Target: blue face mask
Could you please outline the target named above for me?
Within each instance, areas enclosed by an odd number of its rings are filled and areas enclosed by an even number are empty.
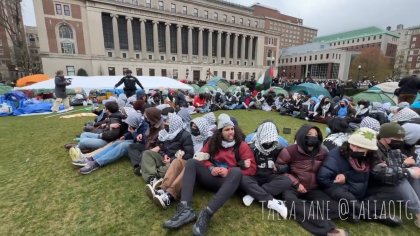
[[[331,129],[328,127],[326,127],[325,132],[327,133],[327,137],[330,133],[331,135]]]

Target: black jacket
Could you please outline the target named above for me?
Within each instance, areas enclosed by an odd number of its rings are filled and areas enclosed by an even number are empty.
[[[120,86],[123,82],[124,84],[124,91],[135,91],[136,89],[136,83],[141,88],[144,90],[144,88],[141,84],[136,77],[130,76],[126,76],[122,78],[115,86],[116,87]]]
[[[273,161],[274,165],[276,163],[277,157],[283,148],[284,147],[279,144],[272,152],[267,155],[265,155],[258,150],[253,143],[249,145],[254,154],[255,159],[257,167],[257,171],[255,175],[257,177],[267,178],[272,175],[277,173],[273,173],[273,168],[269,168],[268,163],[269,161]],[[276,164],[277,172],[278,174],[282,174],[287,172],[288,170],[288,166],[286,165],[282,165]]]
[[[193,141],[192,143],[191,135],[188,131],[184,130],[183,130],[172,140],[168,141],[164,141],[164,142],[159,144],[162,153],[160,153],[162,156],[166,154],[167,155],[171,158],[171,161],[175,159],[175,155],[178,150],[183,150],[185,153],[183,157],[184,161],[192,158],[194,154]]]
[[[123,118],[121,112],[118,112],[110,114],[106,121],[106,126],[104,129],[104,131],[100,134],[100,138],[108,142],[111,142],[116,140],[122,136],[123,136],[125,132],[126,132],[128,127],[127,126],[122,120]],[[110,125],[115,123],[119,123],[121,127],[113,129],[110,129]]]
[[[412,76],[413,77],[408,77],[404,78],[399,82],[398,87],[399,85],[399,89],[398,93],[401,94],[409,94],[416,95],[418,91],[419,89],[420,91],[420,78]]]
[[[344,157],[340,155],[340,148],[336,147],[329,152],[328,157],[323,163],[317,175],[318,182],[321,187],[326,188],[332,187],[336,183],[333,183],[335,179],[338,174],[345,174],[345,184],[339,185],[345,188],[359,199],[364,198],[368,185],[369,178],[370,172],[360,172],[353,169],[348,160]]]

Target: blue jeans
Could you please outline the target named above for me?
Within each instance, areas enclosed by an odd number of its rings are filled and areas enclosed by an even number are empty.
[[[95,150],[104,146],[109,142],[97,137],[100,134],[88,132],[82,132],[80,136],[80,141],[78,145],[78,148],[83,149],[93,149]]]
[[[128,154],[128,146],[134,142],[131,140],[119,140],[117,141],[116,141],[111,145],[107,147],[103,150],[101,151],[97,154],[93,156],[93,159],[101,166],[103,166],[111,163],[114,162],[122,157],[127,156]]]
[[[197,108],[197,111],[200,113],[206,113],[210,112],[210,105],[206,105],[201,108]]]

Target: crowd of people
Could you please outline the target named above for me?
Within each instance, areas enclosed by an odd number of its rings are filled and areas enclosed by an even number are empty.
[[[402,101],[396,106],[362,100],[354,104],[351,98],[343,96],[321,97],[299,94],[288,96],[270,91],[266,94],[245,88],[232,92],[210,91],[199,94],[173,90],[165,91],[153,90],[146,94],[143,90],[124,89],[125,93],[105,101],[103,109],[94,111],[98,115],[93,122],[84,125],[78,144],[66,144],[73,165],[78,166],[80,174],[87,174],[111,164],[124,157],[130,158],[133,173],[141,177],[146,184],[145,195],[160,208],[165,209],[177,202],[176,214],[162,223],[164,228],[175,230],[193,221],[192,231],[194,235],[204,235],[209,227],[211,219],[235,193],[243,194],[243,205],[249,206],[258,201],[284,218],[296,220],[301,226],[314,235],[346,235],[346,231],[334,225],[333,219],[342,219],[339,203],[343,199],[355,205],[344,215],[347,220],[356,223],[360,221],[374,221],[394,227],[403,224],[399,216],[384,213],[383,208],[389,201],[404,201],[407,211],[413,215],[415,225],[420,229],[420,116],[411,107],[410,100]],[[295,143],[288,145],[279,134],[278,126],[273,120],[265,120],[256,126],[255,132],[247,135],[242,132],[241,125],[236,118],[223,113],[216,117],[213,110],[260,109],[327,124],[326,138],[315,123],[308,123],[301,126],[295,135]],[[192,206],[194,189],[197,185],[214,192],[210,200],[197,215]],[[325,202],[329,218],[308,214],[308,209],[315,203]],[[365,204],[379,205],[365,209]],[[131,78],[129,83],[135,86],[136,81]],[[192,119],[193,113],[203,113]],[[398,92],[405,95],[404,88]]]

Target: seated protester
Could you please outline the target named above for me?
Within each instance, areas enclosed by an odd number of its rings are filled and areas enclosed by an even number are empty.
[[[415,166],[420,166],[420,124],[412,123],[405,123],[405,124],[401,126],[404,128],[405,132],[404,142],[404,146],[405,147],[401,148],[401,152],[405,155],[409,157],[412,156],[415,162]]]
[[[193,101],[195,97],[195,93],[191,91],[191,92],[188,93],[188,97],[187,95],[186,98],[185,97],[187,103],[188,103],[189,106],[193,106]]]
[[[411,109],[407,107],[405,108],[399,109],[397,113],[391,117],[391,122],[396,122],[401,125],[407,122],[412,119],[420,117],[416,112]]]
[[[368,128],[363,127],[354,132],[346,142],[330,151],[327,158],[323,163],[317,175],[318,183],[333,200],[339,201],[342,199],[353,203],[355,207],[354,208],[350,207],[349,217],[355,220],[358,220],[361,209],[361,205],[359,201],[363,200],[367,190],[369,179],[371,164],[376,155],[377,146],[376,141],[376,132]],[[366,219],[373,216],[365,215]]]
[[[143,145],[145,144],[146,132],[148,128],[148,124],[143,120],[141,114],[137,112],[133,109],[129,109],[129,107],[126,107],[127,118],[123,120],[128,126],[128,131],[121,139],[116,141],[112,144],[99,152],[90,157],[83,157],[78,161],[73,161],[73,164],[79,166],[85,166],[78,171],[82,174],[89,174],[99,168],[114,162],[127,155],[129,145],[134,142],[138,142]]]
[[[117,102],[111,101],[105,104],[105,108],[109,118],[108,118],[107,122],[101,125],[103,132],[98,134],[99,133],[85,132],[81,133],[80,138],[79,144],[74,147],[70,148],[69,152],[71,157],[80,155],[81,151],[86,152],[95,150],[104,146],[110,142],[114,141],[123,135],[127,129],[126,125],[119,126],[120,123],[121,125],[122,115],[119,111]],[[116,126],[111,126],[113,124]]]
[[[371,110],[369,112],[369,117],[371,117],[377,120],[381,125],[388,122],[387,114],[385,109],[383,108],[383,104],[378,102],[372,102]]]
[[[296,99],[294,100],[293,109],[292,115],[295,117],[299,115],[301,108],[302,110],[302,105],[305,101],[301,94],[297,93],[296,95]]]
[[[119,94],[119,95],[116,101],[120,109],[121,108],[125,106],[127,102],[127,98],[126,94],[123,93]]]
[[[216,118],[213,112],[210,112],[202,116],[207,120],[207,121],[209,125],[209,130],[213,133],[215,132],[217,128],[216,123]]]
[[[350,124],[349,124],[352,129],[354,130],[359,128],[360,127],[360,123],[363,118],[368,116],[369,114],[369,102],[365,100],[360,100],[358,103],[358,107],[357,105],[355,116],[350,118],[349,120]]]
[[[262,110],[267,111],[271,111],[273,108],[275,100],[275,93],[273,92],[268,92],[265,96],[264,94],[265,99],[265,103],[263,105]]]
[[[379,121],[373,118],[369,117],[365,117],[361,122],[360,124],[360,128],[364,127],[369,128],[375,131],[377,135],[379,133],[380,125]]]
[[[224,107],[225,109],[232,110],[236,107],[237,101],[236,97],[234,96],[229,92],[227,92],[225,96],[226,103]]]
[[[404,130],[398,123],[386,123],[381,126],[378,136],[378,142],[377,143],[378,149],[377,153],[378,157],[374,162],[371,168],[371,176],[368,191],[368,198],[365,200],[374,201],[382,200],[389,201],[401,200],[405,201],[409,211],[415,214],[417,219],[414,222],[416,226],[420,228],[420,202],[419,198],[420,188],[420,168],[415,166],[415,161],[412,157],[408,157],[401,153],[400,149],[403,147],[405,134]],[[395,222],[396,225],[401,222]]]
[[[252,109],[250,108],[255,108],[255,100],[251,95],[248,90],[244,95],[244,101],[242,103],[243,107],[248,110]]]
[[[284,98],[285,97],[284,94],[278,94],[280,95],[276,96],[274,106],[275,104],[275,110],[278,112],[280,112],[280,109],[282,106]]]
[[[333,104],[331,103],[329,98],[327,97],[323,97],[321,100],[321,101],[316,110],[316,112],[314,115],[314,120],[317,122],[322,123],[326,123],[331,119],[334,108]]]
[[[193,103],[193,105],[196,109],[197,112],[203,111],[202,110],[206,105],[205,96],[204,98],[204,93],[199,93],[199,94],[195,96]]]
[[[242,109],[243,108],[243,104],[241,103],[243,103],[245,99],[244,97],[244,93],[243,93],[240,91],[236,91],[233,96],[236,98],[236,106],[234,106],[234,110],[238,109]]]
[[[187,160],[193,158],[193,146],[190,133],[183,129],[183,123],[181,118],[177,115],[173,113],[169,113],[167,118],[164,122],[164,129],[160,131],[158,137],[159,145],[149,150],[143,152],[141,162],[142,176],[146,183],[150,184],[155,188],[155,183],[161,179],[165,174],[171,162],[176,158],[175,155],[178,150],[183,150],[185,153],[182,159]]]
[[[346,99],[342,99],[339,104],[339,106],[334,109],[332,115],[335,117],[344,118],[348,119],[353,118],[355,114],[355,110],[351,107],[350,102]]]
[[[173,98],[175,107],[188,107],[188,102],[187,104],[186,98],[182,91],[178,90],[176,90],[175,92],[174,90]]]
[[[258,92],[256,96],[256,98],[255,105],[257,109],[262,109],[263,104],[264,106],[265,100],[265,99],[263,95],[262,96],[262,92]]]
[[[168,107],[163,109],[162,108],[161,116],[163,120],[166,120],[167,119],[169,114],[171,113],[175,113],[175,109],[172,107]]]
[[[316,114],[316,109],[317,103],[315,98],[311,98],[309,99],[309,103],[306,110],[304,107],[303,107],[300,112],[301,119],[302,118],[306,120],[313,120],[314,118],[315,112]]]
[[[161,117],[161,110],[154,107],[146,109],[144,113],[144,120],[148,125],[148,129],[146,130],[145,137],[142,137],[142,140],[144,140],[144,144],[142,143],[134,143],[129,145],[128,150],[128,156],[130,159],[133,169],[134,174],[141,176],[141,159],[143,151],[155,148],[158,144],[158,135],[160,130],[164,129],[164,123]]]
[[[164,177],[161,185],[159,189],[153,189],[153,186],[147,185],[145,190],[147,195],[158,206],[164,209],[171,205],[170,204],[176,200],[179,200],[181,191],[183,177],[184,173],[185,165],[187,161],[183,159],[180,152],[178,157],[172,161]],[[194,150],[194,154],[200,152],[205,142],[211,137],[213,133],[209,130],[209,126],[207,120],[201,117],[197,117],[191,121],[191,134]]]
[[[336,117],[337,118],[333,118],[328,121],[328,127],[326,128],[327,136],[323,141],[323,145],[329,150],[331,150],[337,147],[340,147],[343,143],[347,141],[350,136],[351,131],[347,122],[344,118],[340,118]]]
[[[289,97],[286,97],[283,102],[282,106],[280,110],[280,114],[283,115],[291,115],[293,113],[294,107],[294,103],[292,95],[289,95]]]
[[[226,102],[225,98],[221,92],[216,92],[216,94],[213,100],[214,101],[213,104],[214,104],[212,108],[210,109],[213,111],[214,111],[218,110],[223,109],[224,105],[225,107]]]
[[[284,182],[289,183],[289,181],[285,181],[279,174],[287,172],[287,166],[276,166],[275,163],[277,157],[283,147],[278,142],[278,131],[275,124],[271,120],[263,123],[259,126],[251,144],[250,147],[254,154],[257,167],[257,171],[255,176],[242,176],[241,189],[245,191],[248,195],[244,196],[243,201],[246,206],[250,206],[255,199],[262,201],[266,204],[268,208],[274,210],[284,218],[287,218],[287,209],[282,201],[274,198],[274,196],[278,196],[284,188]]]
[[[156,106],[161,104],[161,98],[160,91],[153,90],[150,92],[149,90],[150,94],[148,97],[147,102],[147,103],[151,105],[152,106]]]
[[[164,222],[164,227],[170,229],[176,229],[196,219],[196,215],[192,208],[193,190],[196,182],[201,186],[217,192],[212,199],[200,213],[196,222],[193,227],[193,235],[203,235],[206,233],[210,219],[235,192],[239,186],[243,175],[251,176],[255,174],[256,170],[255,160],[252,152],[248,145],[243,140],[243,136],[242,132],[238,127],[234,125],[229,116],[225,114],[221,114],[218,118],[218,128],[216,132],[204,146],[202,152],[210,154],[210,159],[201,161],[194,159],[188,160],[185,168],[180,201],[175,214],[171,219]]]
[[[177,115],[181,117],[184,124],[184,129],[190,132],[190,123],[192,119],[192,118],[187,108],[183,107],[177,112]]]
[[[320,167],[328,155],[328,151],[321,145],[322,141],[322,133],[318,127],[309,125],[304,125],[298,130],[295,138],[296,144],[291,145],[281,151],[277,159],[276,164],[289,166],[288,174],[282,175],[284,179],[289,181],[289,186],[287,189],[285,183],[284,187],[283,196],[288,209],[295,212],[295,218],[301,226],[307,230],[312,234],[319,235],[344,235],[342,230],[337,229],[333,222],[325,218],[311,216],[306,211],[311,207],[312,201],[329,201],[329,218],[332,219],[339,217],[338,207],[336,202],[318,188],[316,176]]]

